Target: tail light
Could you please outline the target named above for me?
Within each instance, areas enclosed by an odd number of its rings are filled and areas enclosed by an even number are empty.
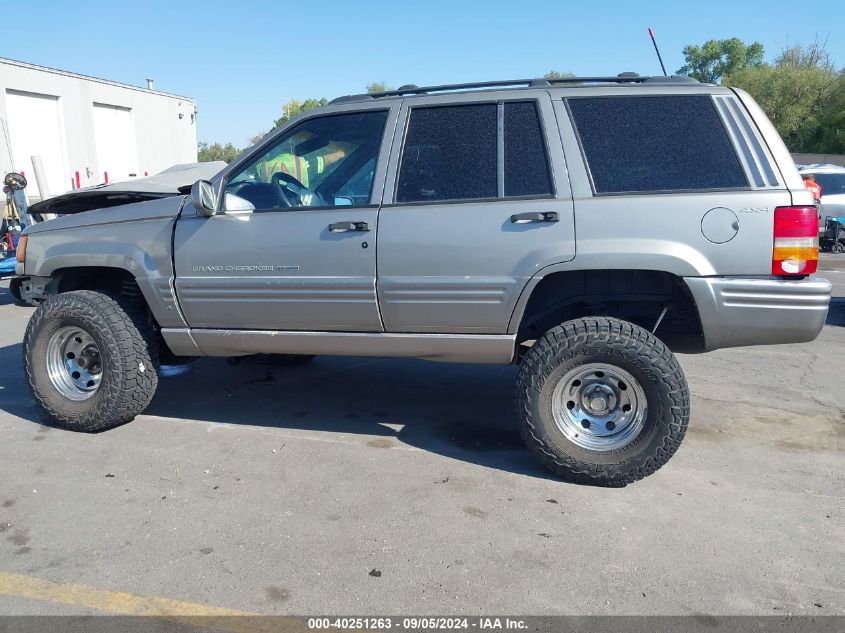
[[[772,260],[772,274],[780,276],[808,275],[816,272],[819,252],[818,231],[818,214],[815,206],[777,207],[774,212],[774,234]]]

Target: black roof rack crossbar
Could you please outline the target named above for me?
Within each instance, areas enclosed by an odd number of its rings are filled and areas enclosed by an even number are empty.
[[[658,79],[670,84],[674,79],[684,83],[696,81],[688,77],[659,77],[641,76],[635,73],[626,72],[616,76],[572,77],[565,77],[552,79],[540,78],[507,80],[424,86],[409,85],[393,90],[339,97],[331,103],[337,103],[377,98],[434,93],[450,91],[470,90],[485,88],[525,86],[529,87],[548,86],[558,84],[615,83],[643,83]]]

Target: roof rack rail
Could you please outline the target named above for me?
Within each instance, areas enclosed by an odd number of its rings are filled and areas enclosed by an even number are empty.
[[[616,76],[566,77],[552,79],[540,78],[461,83],[457,84],[447,84],[421,87],[411,84],[403,86],[398,89],[371,93],[348,95],[334,99],[329,103],[334,104],[397,96],[429,94],[427,93],[502,87],[547,87],[559,84],[618,83],[699,83],[695,79],[683,76],[666,77],[662,76],[644,76],[631,72],[624,72]]]

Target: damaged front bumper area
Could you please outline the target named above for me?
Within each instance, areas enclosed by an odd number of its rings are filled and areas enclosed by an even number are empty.
[[[30,305],[36,306],[48,296],[55,293],[53,286],[56,280],[52,277],[28,276],[22,275],[11,278],[9,289],[11,293],[16,300]]]

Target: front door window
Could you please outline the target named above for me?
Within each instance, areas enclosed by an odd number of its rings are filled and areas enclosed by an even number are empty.
[[[254,206],[256,211],[285,210],[307,207],[356,206],[369,204],[375,163],[379,151],[388,111],[368,111],[317,117],[304,121],[284,134],[263,152],[231,176],[225,187],[226,193],[246,200]]]

